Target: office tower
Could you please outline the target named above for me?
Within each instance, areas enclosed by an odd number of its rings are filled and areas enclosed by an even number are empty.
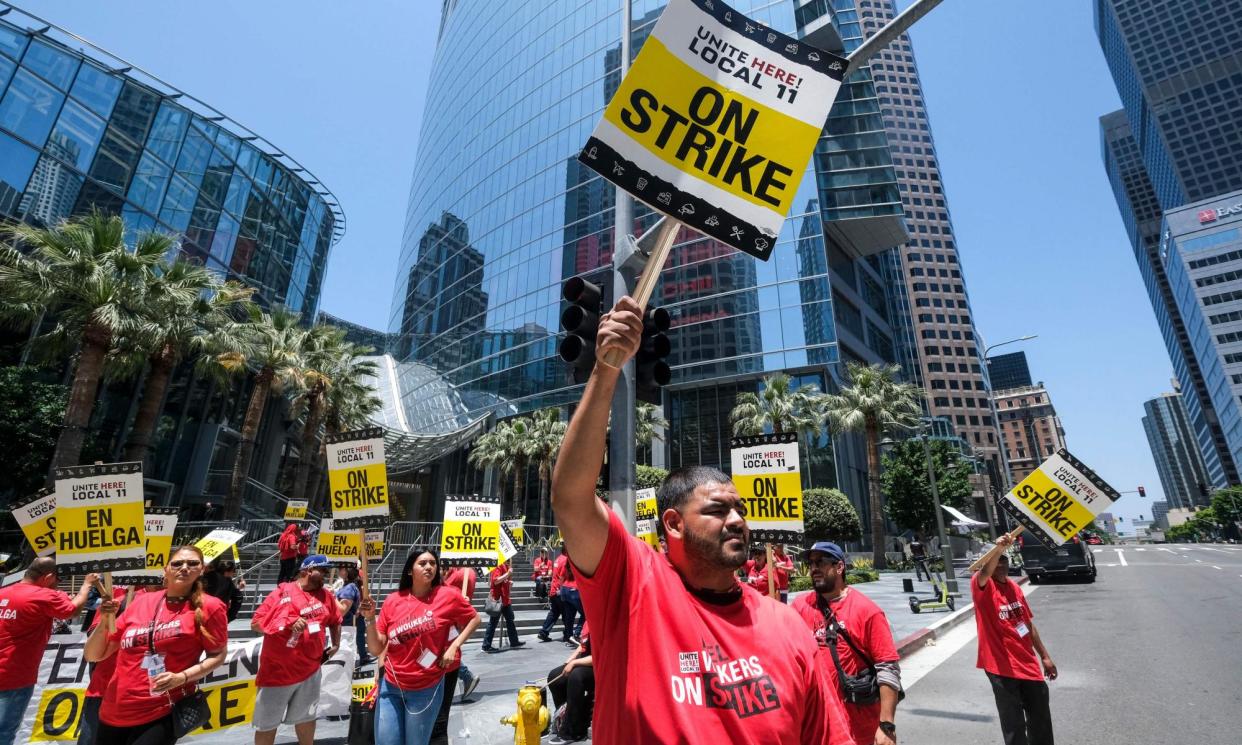
[[[1048,392],[1042,382],[1034,385],[995,391],[994,396],[1002,438],[1014,483],[1018,483],[1033,471],[1047,458],[1066,446],[1064,431]]]
[[[1196,444],[1193,431],[1179,392],[1174,390],[1144,403],[1142,422],[1154,459],[1165,497],[1172,508],[1187,508],[1197,505],[1207,505],[1209,481],[1206,468]]]
[[[1033,385],[1028,363],[1024,352],[1015,352],[1008,354],[998,355],[987,358],[987,368],[992,387],[996,391]]]

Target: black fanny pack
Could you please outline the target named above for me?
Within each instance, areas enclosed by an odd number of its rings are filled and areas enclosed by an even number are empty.
[[[816,600],[825,620],[826,642],[836,669],[842,693],[842,699],[848,703],[863,705],[879,702],[879,688],[877,672],[873,661],[852,640],[850,636],[837,620],[834,613],[821,596],[817,594]],[[846,673],[839,658],[836,641],[838,634],[850,648],[866,665],[865,669],[854,675]]]

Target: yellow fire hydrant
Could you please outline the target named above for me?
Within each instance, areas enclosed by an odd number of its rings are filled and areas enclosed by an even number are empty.
[[[515,730],[514,745],[539,745],[541,738],[541,734],[549,722],[549,713],[547,707],[543,706],[539,686],[526,685],[517,692],[517,710],[514,714],[500,719],[501,723],[513,726]]]

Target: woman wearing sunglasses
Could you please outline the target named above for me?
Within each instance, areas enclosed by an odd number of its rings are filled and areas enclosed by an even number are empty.
[[[453,690],[445,685],[445,672],[458,662],[462,645],[480,625],[481,618],[459,589],[442,584],[437,555],[434,551],[415,549],[405,563],[397,592],[387,595],[377,620],[374,599],[362,600],[360,611],[366,620],[367,644],[372,655],[385,653],[384,672],[377,698],[375,720],[375,745],[427,745],[444,696],[453,696]]]
[[[200,579],[204,566],[203,552],[190,545],[174,549],[165,570],[164,591],[138,594],[116,621],[116,632],[109,633],[103,622],[89,636],[84,652],[87,661],[98,662],[117,655],[115,674],[100,707],[96,745],[169,745],[176,741],[172,711],[174,703],[195,692],[195,684],[225,660],[227,639],[227,609],[221,601],[204,593]],[[106,601],[99,607],[102,616],[116,613],[116,601]]]

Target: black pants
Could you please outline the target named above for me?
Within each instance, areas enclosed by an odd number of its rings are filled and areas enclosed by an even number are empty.
[[[511,646],[518,644],[519,639],[516,629],[514,613],[511,605],[503,605],[500,614],[490,616],[486,629],[482,649],[487,650],[492,648],[492,643],[497,625],[503,616],[507,629]]]
[[[431,732],[429,745],[449,745],[448,726],[452,702],[455,694],[458,678],[458,669],[444,675],[444,692],[441,705]]]
[[[286,559],[282,558],[280,561],[280,572],[278,582],[285,582],[290,581],[298,575],[298,558],[294,557]]]
[[[98,725],[95,741],[96,745],[173,745],[176,741],[172,713],[164,717],[146,724],[127,727],[115,727],[100,721]]]
[[[94,745],[96,734],[99,725],[99,710],[102,700],[101,696],[91,696],[83,699],[82,713],[79,722],[79,735],[77,745]]]
[[[562,705],[566,706],[564,729],[560,734],[564,739],[584,739],[587,735],[592,716],[595,687],[595,679],[592,666],[575,666],[568,675],[562,676],[564,665],[553,668],[548,674],[549,683],[548,687],[553,699],[553,714]]]
[[[927,565],[927,561],[925,557],[914,557],[914,562],[916,574],[916,580],[921,581],[925,578],[929,581],[931,576]]]
[[[541,636],[548,636],[557,621],[561,619],[564,613],[564,607],[561,601],[558,593],[549,595],[549,599],[550,607],[539,634]]]
[[[1049,690],[1046,682],[1011,678],[988,673],[996,703],[1003,734],[1004,745],[1054,745],[1053,731],[1049,706]]]

